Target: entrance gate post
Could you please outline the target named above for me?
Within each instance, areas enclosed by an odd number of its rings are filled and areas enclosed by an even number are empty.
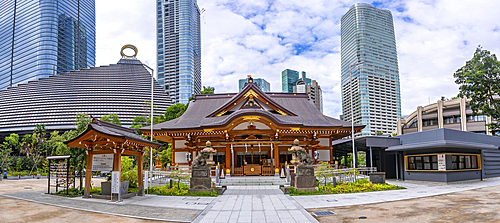
[[[138,160],[138,195],[140,196],[144,196],[144,188],[143,171],[143,157],[142,152],[137,156]]]
[[[85,180],[85,184],[84,197],[86,198],[90,198],[91,183],[92,169],[92,162],[93,156],[92,151],[86,151],[88,152],[87,156],[86,167]]]

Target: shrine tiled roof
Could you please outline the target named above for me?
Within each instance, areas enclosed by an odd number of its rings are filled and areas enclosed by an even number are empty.
[[[193,101],[190,102],[189,106],[185,112],[181,117],[162,123],[153,126],[153,130],[158,131],[170,131],[196,129],[202,129],[222,127],[230,124],[232,120],[242,116],[250,116],[254,115],[266,117],[274,122],[279,126],[288,127],[297,127],[315,129],[330,129],[351,127],[351,123],[323,115],[315,106],[306,94],[294,93],[270,93],[262,92],[255,84],[249,83],[238,94],[224,94],[196,95]],[[263,105],[254,109],[236,109],[246,102],[242,99],[248,96],[252,91],[256,94],[255,101]],[[356,129],[365,125],[355,124]],[[235,106],[235,108],[227,107],[229,105]],[[263,103],[264,99],[267,103]],[[271,104],[274,104],[271,109]]]

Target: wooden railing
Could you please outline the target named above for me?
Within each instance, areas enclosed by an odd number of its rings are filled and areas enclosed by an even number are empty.
[[[233,171],[232,175],[237,176],[243,176],[243,167],[234,167],[234,173]]]
[[[263,166],[262,169],[262,175],[265,176],[273,176],[274,174],[274,168],[271,166]]]

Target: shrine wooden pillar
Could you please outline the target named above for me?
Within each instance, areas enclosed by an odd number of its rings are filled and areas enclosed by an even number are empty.
[[[225,156],[225,164],[226,170],[224,170],[222,171],[227,171],[225,172],[223,173],[226,174],[228,169],[231,169],[231,162],[232,156],[230,148],[230,145],[226,145]]]
[[[277,167],[279,171],[279,144],[277,147],[276,144],[273,144],[274,154],[274,158],[275,170]]]
[[[138,161],[137,160],[138,170],[138,195],[140,196],[144,196],[144,189],[143,172],[143,154],[141,151],[140,153],[137,157]]]
[[[121,154],[118,148],[116,153],[114,153],[113,166],[113,171],[121,171]],[[120,172],[119,182],[121,182],[121,174]]]
[[[90,198],[91,181],[92,171],[92,164],[93,156],[92,151],[88,151],[87,155],[86,166],[85,181],[84,198]]]

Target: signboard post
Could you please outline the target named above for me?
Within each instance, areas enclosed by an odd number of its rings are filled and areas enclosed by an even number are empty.
[[[438,171],[446,171],[446,155],[444,154],[440,154],[436,155],[438,156]]]
[[[148,191],[148,181],[149,175],[148,177],[149,171],[145,171],[144,178],[143,176],[144,180],[143,178],[144,184],[144,188],[147,189],[147,193]]]
[[[105,154],[101,155],[93,155],[92,166],[92,171],[112,171],[113,167],[113,162],[114,154]]]
[[[111,190],[111,194],[113,198],[113,194],[118,194],[118,197],[117,202],[120,201],[121,201],[120,186],[120,171],[113,171],[112,173]]]

